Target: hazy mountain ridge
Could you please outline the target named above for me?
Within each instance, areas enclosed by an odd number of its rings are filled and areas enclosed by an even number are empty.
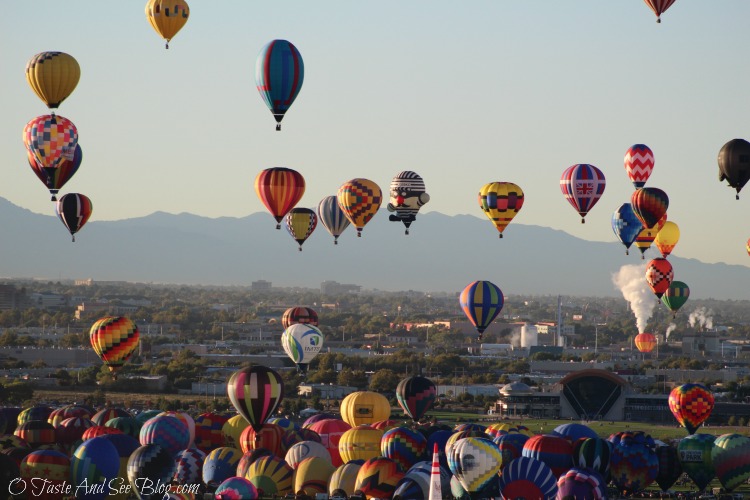
[[[140,282],[217,285],[248,285],[254,280],[265,279],[277,286],[300,286],[317,288],[323,280],[331,280],[385,290],[458,291],[475,279],[493,280],[506,294],[620,295],[610,277],[624,264],[645,264],[635,247],[627,257],[620,242],[589,242],[555,229],[514,223],[508,227],[502,240],[487,220],[469,215],[448,216],[435,212],[420,214],[406,237],[402,223],[390,222],[383,208],[364,229],[359,239],[353,227],[347,229],[336,244],[320,223],[301,251],[285,229],[275,230],[275,221],[268,213],[257,213],[241,218],[226,217],[208,218],[186,213],[174,214],[159,212],[144,217],[115,221],[90,221],[77,236],[75,244],[56,216],[36,214],[0,198],[0,277],[39,277],[51,279],[86,278]],[[688,283],[695,298],[750,299],[750,267],[707,263],[675,256],[670,258],[677,279]],[[659,255],[654,247],[647,252],[647,260]]]

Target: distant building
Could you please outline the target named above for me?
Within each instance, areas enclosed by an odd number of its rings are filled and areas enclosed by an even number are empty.
[[[67,300],[65,295],[47,292],[42,292],[40,293],[33,293],[29,296],[34,307],[47,310],[50,309],[59,309],[67,306]]]
[[[0,285],[0,310],[9,310],[18,309],[22,307],[24,297],[22,292],[13,285]]]
[[[251,291],[270,291],[272,288],[272,282],[264,280],[259,280],[251,282]]]
[[[351,293],[357,293],[361,291],[361,286],[352,284],[342,284],[335,281],[323,281],[320,288],[322,294],[331,295]]]
[[[298,387],[298,395],[304,397],[318,396],[325,399],[341,399],[350,394],[357,391],[357,387],[323,384],[300,384]]]

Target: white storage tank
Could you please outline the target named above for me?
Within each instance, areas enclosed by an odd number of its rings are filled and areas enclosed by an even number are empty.
[[[532,324],[527,323],[522,326],[521,333],[521,347],[526,348],[533,347],[538,345],[538,332],[536,326]]]

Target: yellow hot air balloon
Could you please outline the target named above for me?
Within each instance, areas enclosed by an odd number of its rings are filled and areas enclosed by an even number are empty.
[[[385,431],[365,425],[359,425],[348,430],[343,433],[339,441],[339,453],[343,462],[346,463],[352,460],[366,460],[380,456],[381,452],[380,443]]]
[[[678,225],[671,221],[667,221],[658,232],[654,240],[654,243],[665,258],[670,254],[679,240],[680,236],[680,231]]]
[[[295,468],[294,481],[294,487],[293,491],[297,493],[301,491],[310,497],[314,497],[319,493],[327,493],[327,489],[330,478],[336,469],[331,463],[331,461],[320,457],[310,457],[305,459]]]
[[[54,51],[38,53],[30,59],[26,66],[26,78],[29,85],[39,98],[51,109],[56,109],[75,90],[80,78],[80,67],[76,59],[66,53]]]
[[[135,323],[127,317],[115,316],[106,316],[96,321],[92,326],[89,333],[91,344],[94,350],[116,378],[116,373],[132,355],[139,346],[139,331]]]
[[[170,41],[180,30],[188,20],[190,11],[188,4],[185,0],[149,0],[146,5],[145,9],[145,13],[149,22],[154,29],[166,42],[167,50]]]
[[[342,401],[340,406],[341,418],[348,424],[353,427],[364,424],[369,424],[388,419],[391,413],[390,403],[386,397],[378,393],[370,391],[357,391],[346,396]]]
[[[240,447],[240,437],[245,429],[251,424],[241,415],[235,415],[227,420],[222,427],[222,434],[226,442],[226,446],[238,448]]]
[[[493,182],[484,185],[480,190],[478,197],[479,204],[485,214],[493,223],[499,232],[499,238],[503,237],[502,233],[506,227],[518,213],[522,207],[524,200],[524,194],[522,190],[518,185],[508,182]]]
[[[375,214],[378,210],[382,201],[382,192],[379,186],[374,182],[370,180],[361,178],[357,178],[344,183],[339,189],[337,193],[337,198],[338,204],[345,216],[356,229],[359,238],[363,228]]]

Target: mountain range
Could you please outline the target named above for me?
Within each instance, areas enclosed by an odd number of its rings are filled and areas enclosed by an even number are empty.
[[[559,230],[533,225],[511,224],[501,240],[486,219],[468,215],[450,216],[434,212],[419,215],[406,236],[401,222],[390,222],[384,209],[375,216],[357,238],[353,226],[346,229],[336,245],[321,223],[299,251],[296,243],[284,228],[275,230],[275,221],[268,213],[256,213],[243,217],[208,218],[186,213],[172,214],[157,212],[144,217],[113,221],[91,221],[72,239],[56,216],[37,214],[0,198],[0,276],[8,278],[83,279],[195,285],[248,286],[255,280],[268,280],[275,286],[318,288],[323,281],[330,280],[385,291],[458,292],[473,280],[490,280],[508,294],[599,296],[621,296],[611,277],[624,265],[640,265],[660,255],[654,247],[648,250],[644,261],[634,246],[627,256],[620,242],[586,241]],[[693,298],[750,299],[750,268],[670,256],[676,279],[688,283]]]

